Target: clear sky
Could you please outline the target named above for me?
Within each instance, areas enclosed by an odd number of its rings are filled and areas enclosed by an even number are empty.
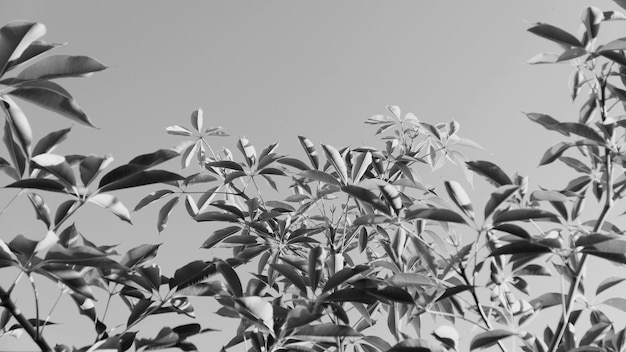
[[[414,112],[421,120],[432,123],[455,120],[461,123],[460,135],[480,143],[486,151],[467,151],[470,158],[494,161],[510,173],[517,171],[540,179],[539,183],[553,187],[565,186],[547,172],[535,170],[543,151],[556,142],[558,135],[548,133],[529,121],[521,112],[546,112],[561,120],[575,121],[578,112],[570,102],[567,81],[571,66],[528,66],[525,61],[539,52],[559,49],[525,30],[535,21],[547,22],[576,33],[582,6],[595,5],[604,10],[619,10],[612,1],[548,0],[504,1],[361,1],[251,1],[158,1],[3,1],[0,6],[0,24],[19,18],[42,22],[48,27],[47,41],[69,43],[55,53],[91,55],[111,67],[87,79],[75,79],[62,82],[76,97],[100,130],[75,127],[67,144],[57,153],[114,154],[117,166],[140,154],[175,145],[180,139],[166,135],[164,127],[174,124],[189,125],[190,112],[202,106],[206,125],[221,126],[234,137],[245,135],[259,150],[271,142],[281,141],[279,152],[303,156],[295,136],[303,134],[315,142],[339,146],[378,145],[371,128],[361,122],[372,115],[386,113],[385,105],[398,105],[406,112]],[[148,208],[134,217],[135,226],[119,223],[97,209],[80,214],[78,224],[88,237],[99,243],[123,243],[123,249],[146,242],[165,242],[159,257],[167,273],[190,260],[182,243],[196,248],[210,231],[186,218],[181,208],[166,231],[158,236],[155,224],[157,208]],[[36,108],[26,107],[36,137],[71,125],[70,121]],[[2,239],[24,232],[22,224],[8,221],[31,211],[25,198],[4,215]],[[130,209],[148,190],[137,193],[118,193]],[[214,145],[235,149],[235,139],[216,139]],[[71,337],[78,347],[89,342],[93,335]],[[610,30],[626,33],[626,22],[610,23]],[[69,299],[64,306],[76,320],[81,320]],[[12,198],[13,192],[1,191],[0,200]],[[17,303],[28,304],[31,296],[26,296]],[[215,320],[205,325],[215,327],[221,324]],[[16,343],[4,337],[0,343]],[[34,229],[30,237],[38,238]]]

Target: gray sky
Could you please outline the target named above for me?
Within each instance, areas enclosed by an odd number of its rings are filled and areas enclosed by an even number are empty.
[[[73,1],[4,1],[0,13],[0,24],[17,18],[42,22],[48,27],[47,41],[69,43],[55,53],[91,55],[111,68],[86,79],[66,80],[62,82],[76,97],[100,130],[74,127],[70,139],[57,153],[114,154],[116,166],[139,154],[173,146],[181,140],[165,134],[164,127],[174,124],[189,125],[190,112],[202,106],[206,125],[221,126],[235,138],[244,135],[260,150],[271,142],[281,141],[279,152],[303,157],[296,136],[305,135],[315,142],[341,146],[380,145],[364,120],[373,115],[386,113],[385,105],[396,105],[430,123],[457,121],[461,123],[460,135],[480,143],[486,151],[467,150],[470,158],[494,161],[510,173],[516,171],[540,178],[539,184],[555,187],[565,186],[544,171],[535,170],[542,153],[559,138],[530,122],[521,112],[546,112],[561,120],[575,121],[578,109],[571,104],[567,87],[570,65],[530,66],[523,63],[538,52],[559,50],[548,42],[525,31],[535,21],[547,22],[576,33],[582,6],[593,5],[605,10],[619,10],[611,1],[547,0],[517,1],[356,1],[335,2],[251,1],[178,2],[126,1],[91,2]],[[192,259],[181,251],[183,244],[196,248],[210,232],[205,226],[192,223],[181,208],[167,230],[158,237],[155,224],[157,207],[151,207],[133,216],[135,225],[131,227],[95,209],[79,214],[77,223],[90,239],[100,243],[123,243],[122,250],[146,242],[165,242],[157,261],[169,263],[166,274]],[[48,132],[69,126],[72,122],[37,108],[26,107],[37,139]],[[1,221],[30,212],[26,199],[17,202]],[[130,209],[149,190],[118,194]],[[86,323],[67,298],[59,304],[80,322]],[[91,341],[91,331],[71,338],[78,347]],[[235,139],[214,139],[214,146],[225,145],[235,151]],[[1,343],[25,348],[26,335],[19,341],[3,338]],[[20,232],[23,224],[8,224],[15,231],[2,235],[5,240]],[[625,32],[626,22],[609,23],[610,30]],[[205,325],[216,328],[222,324],[215,320]],[[31,296],[26,296],[17,303],[28,304]],[[89,223],[101,216],[102,222]],[[54,331],[67,331],[67,325]],[[476,181],[477,192],[483,187]]]

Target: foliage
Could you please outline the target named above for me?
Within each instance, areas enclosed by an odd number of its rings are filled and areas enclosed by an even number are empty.
[[[575,67],[569,83],[573,100],[585,96],[577,122],[562,122],[543,113],[526,113],[530,120],[567,138],[546,151],[540,165],[561,162],[579,174],[561,189],[529,189],[527,177],[510,175],[489,160],[467,161],[461,149],[479,145],[459,136],[459,124],[454,121],[432,125],[389,105],[387,114],[366,119],[383,141],[384,148],[317,146],[304,136],[299,137],[305,157],[288,157],[278,153],[278,143],[267,146],[259,153],[246,137],[236,141],[240,156],[227,149],[213,150],[210,138],[228,136],[220,127],[205,127],[202,110],[192,112],[191,127],[168,126],[167,133],[189,139],[176,147],[141,155],[107,172],[111,156],[55,155],[52,150],[68,136],[69,129],[56,130],[34,143],[30,123],[14,98],[39,105],[86,126],[94,126],[72,96],[56,82],[56,78],[84,76],[107,68],[92,57],[59,55],[39,57],[58,46],[38,40],[46,31],[42,24],[15,21],[0,29],[0,98],[6,118],[3,137],[7,159],[0,158],[0,170],[14,180],[5,186],[30,199],[37,217],[49,231],[39,242],[20,235],[0,243],[0,269],[15,267],[22,273],[9,288],[0,287],[1,306],[0,332],[7,335],[23,328],[43,351],[148,350],[172,347],[187,351],[198,349],[188,338],[211,331],[195,323],[163,328],[154,339],[136,337],[140,324],[148,316],[173,313],[194,318],[193,296],[219,302],[218,316],[239,320],[237,333],[222,350],[279,351],[428,351],[471,350],[495,346],[507,352],[506,342],[525,351],[623,351],[626,329],[615,324],[598,306],[590,305],[583,275],[590,256],[621,265],[626,264],[626,243],[618,226],[607,221],[608,214],[623,199],[626,188],[626,117],[619,112],[626,103],[626,38],[596,44],[600,26],[607,21],[626,19],[622,13],[589,7],[583,10],[581,32],[577,37],[549,24],[537,23],[528,31],[560,45],[561,53],[537,55],[529,63],[571,62]],[[225,247],[232,250],[230,257],[191,260],[168,277],[155,262],[160,245],[144,244],[119,255],[114,247],[91,243],[70,220],[85,203],[93,203],[130,223],[130,210],[110,191],[160,185],[136,205],[135,212],[152,203],[162,203],[157,215],[157,230],[164,231],[173,208],[183,205],[193,220],[218,226],[202,243],[203,248]],[[13,290],[20,279],[38,274],[60,284],[95,328],[94,344],[80,348],[49,345],[42,330],[53,322],[38,315],[27,319],[16,306]],[[475,173],[494,185],[480,209],[458,181],[448,180],[439,188],[422,184],[419,172],[431,172],[448,162],[458,165],[470,181]],[[126,322],[108,321],[93,300],[96,289],[122,301],[128,309]],[[565,282],[566,292],[552,286],[542,293],[530,293],[532,278],[542,276]],[[183,170],[199,170],[186,175],[154,168],[177,157]],[[624,281],[622,276],[606,278],[595,290],[595,297]],[[51,211],[41,192],[59,193],[66,199]],[[601,304],[626,312],[626,300],[618,295]],[[459,346],[460,329],[474,331],[466,346]],[[584,203],[599,203],[599,215],[583,212]],[[532,321],[558,319],[541,325],[544,330],[533,331]],[[242,269],[256,267],[250,278],[243,281]],[[590,317],[588,326],[578,320],[584,313]]]

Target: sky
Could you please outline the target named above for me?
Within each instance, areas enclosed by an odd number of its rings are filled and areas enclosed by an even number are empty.
[[[363,120],[373,115],[386,113],[386,105],[399,105],[404,112],[413,112],[422,121],[434,123],[456,120],[462,125],[459,134],[482,145],[484,150],[467,150],[470,159],[491,160],[508,172],[530,175],[535,184],[551,187],[565,186],[551,168],[536,169],[542,153],[559,138],[529,121],[522,112],[544,112],[564,121],[577,120],[577,107],[571,103],[567,83],[571,65],[533,66],[524,63],[538,52],[559,50],[554,45],[525,31],[535,22],[547,22],[576,33],[582,8],[591,5],[607,10],[619,10],[612,1],[546,0],[508,1],[326,1],[306,2],[268,1],[174,2],[134,1],[82,2],[83,1],[2,1],[0,23],[23,18],[47,25],[46,41],[69,43],[54,53],[93,56],[110,68],[87,79],[69,79],[61,82],[77,99],[99,129],[74,126],[70,138],[57,153],[113,154],[117,166],[137,155],[173,146],[182,140],[164,133],[166,125],[189,125],[190,112],[202,107],[206,126],[222,126],[231,136],[248,138],[259,150],[272,142],[281,142],[279,152],[304,157],[296,137],[303,134],[315,142],[339,146],[381,145]],[[159,257],[170,272],[190,260],[183,244],[197,247],[211,231],[187,218],[181,208],[165,231],[159,235],[155,226],[157,207],[133,215],[133,227],[95,209],[86,209],[77,220],[78,227],[97,242],[120,243],[125,250],[145,242],[164,242]],[[18,200],[0,219],[6,230],[0,235],[5,241],[17,233],[26,233],[36,238],[44,229],[23,224],[23,214],[31,215],[27,199]],[[73,125],[70,121],[46,111],[23,104],[37,139],[49,132]],[[118,194],[129,208],[151,190]],[[27,350],[26,335],[19,340],[3,338],[0,343]],[[235,149],[236,138],[214,139],[214,145]],[[626,22],[609,23],[608,32],[626,32]],[[459,170],[433,178],[437,180],[461,178]],[[15,192],[2,190],[0,203],[8,202]],[[484,186],[478,180],[470,194],[477,197]],[[78,317],[71,301],[60,303]],[[76,346],[90,342],[80,336],[76,336]],[[29,303],[29,295],[17,303]]]

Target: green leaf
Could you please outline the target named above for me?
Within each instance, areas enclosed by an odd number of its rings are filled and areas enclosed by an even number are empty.
[[[551,274],[549,270],[548,270],[543,266],[535,264],[530,264],[526,266],[525,267],[515,271],[513,275],[520,276],[526,275],[539,276],[551,276]]]
[[[71,265],[77,265],[99,267],[104,268],[108,267],[113,268],[123,269],[124,267],[109,258],[107,254],[91,247],[83,246],[78,246],[69,248],[65,248],[59,244],[54,244],[48,251],[45,257],[45,261],[49,263],[61,263]]]
[[[537,23],[536,25],[528,29],[528,31],[539,36],[554,42],[568,46],[581,47],[585,46],[575,37],[571,34],[559,28],[549,24],[543,23]]]
[[[503,211],[493,216],[493,220],[494,224],[506,222],[518,221],[535,220],[545,220],[549,221],[558,222],[558,216],[550,212],[544,210],[533,208],[523,208],[521,209],[512,209]]]
[[[104,177],[100,180],[99,190],[103,192],[108,191],[131,188],[158,183],[167,183],[184,180],[184,177],[175,173],[163,170],[149,170],[147,171],[142,171],[134,173],[127,177],[122,178],[114,182],[104,182]]]
[[[432,279],[425,275],[420,273],[399,273],[394,275],[387,279],[390,283],[396,286],[405,287],[431,287],[436,286],[436,282]]]
[[[536,113],[526,113],[526,116],[532,121],[537,123],[541,125],[546,129],[556,131],[564,135],[569,137],[569,133],[566,131],[559,128],[560,123],[561,122],[546,114]]]
[[[8,68],[10,62],[19,59],[33,42],[45,34],[46,30],[45,26],[43,24],[25,21],[14,21],[0,28],[0,76],[2,76]]]
[[[513,196],[519,190],[519,186],[506,185],[500,187],[495,191],[491,194],[490,198],[485,206],[484,213],[485,219],[489,217],[501,204],[505,202]]]
[[[129,268],[132,268],[154,258],[156,256],[158,249],[162,244],[151,245],[153,244],[143,244],[130,250],[124,255],[120,261],[120,264],[125,266]]]
[[[567,297],[564,298],[562,294],[553,292],[551,293],[546,293],[530,301],[530,304],[538,310],[541,309],[545,309],[554,306],[561,305],[565,301]]]
[[[313,143],[308,139],[307,138],[302,136],[298,136],[298,138],[308,157],[314,169],[319,169],[319,159],[318,154]]]
[[[76,186],[76,180],[73,171],[71,167],[67,162],[65,157],[53,154],[41,154],[34,157],[30,160],[33,162],[39,167],[43,169],[56,176],[59,180],[63,182],[69,186]]]
[[[564,142],[560,142],[548,149],[544,154],[538,166],[546,165],[551,163],[561,157],[562,154],[568,149],[574,145],[572,143]]]
[[[118,198],[112,195],[104,193],[99,193],[88,198],[88,201],[108,210],[118,217],[122,220],[132,224],[129,211]]]
[[[6,147],[9,154],[15,170],[20,178],[24,174],[26,167],[27,156],[21,148],[14,138],[14,134],[11,126],[8,120],[5,123],[4,128],[3,141]]]
[[[110,164],[114,159],[109,155],[102,157],[98,157],[94,155],[90,155],[85,157],[81,162],[79,168],[81,180],[84,186],[88,186],[100,172]]]
[[[299,173],[298,176],[305,177],[316,181],[341,187],[341,183],[336,178],[329,174],[322,171],[316,170],[306,170]]]
[[[382,202],[378,196],[369,190],[358,186],[350,185],[345,186],[341,186],[341,190],[357,199],[366,203],[372,206],[376,209],[386,214],[390,214],[389,208]]]
[[[490,256],[504,255],[508,254],[535,253],[547,253],[551,252],[551,248],[547,246],[526,241],[518,241],[497,248],[491,252]]]
[[[322,292],[328,291],[342,284],[351,278],[371,268],[367,265],[358,265],[355,268],[347,267],[344,268],[330,277],[324,286]]]
[[[40,40],[36,40],[31,43],[18,58],[10,60],[8,64],[6,70],[7,72],[49,51],[50,50],[62,45],[64,44],[59,43],[48,43],[44,41]]]
[[[274,336],[274,317],[272,305],[261,298],[256,296],[249,296],[237,298],[235,300],[239,305],[238,311],[257,325]]]
[[[32,204],[34,208],[37,215],[37,219],[43,221],[48,229],[51,227],[51,222],[50,211],[48,207],[45,203],[42,197],[35,193],[28,193],[28,197]]]
[[[387,351],[386,352],[445,352],[448,350],[442,346],[438,343],[436,344],[432,342],[422,339],[407,339],[400,342]]]
[[[173,191],[169,190],[160,190],[153,192],[141,199],[134,209],[135,212],[152,203],[170,194],[174,193]]]
[[[302,336],[313,337],[333,337],[333,341],[335,337],[357,337],[362,335],[349,326],[340,325],[329,323],[321,323],[323,324],[312,325],[306,326],[302,328],[296,333],[292,336],[304,337]]]
[[[485,348],[491,346],[495,344],[500,340],[507,337],[517,335],[515,332],[507,330],[501,329],[494,329],[496,330],[487,331],[479,334],[475,336],[472,340],[470,344],[470,351],[478,348]]]
[[[214,246],[226,238],[240,231],[242,227],[238,226],[231,226],[217,230],[202,244],[201,248],[208,249],[212,248]]]
[[[198,222],[211,221],[237,222],[241,219],[237,216],[229,213],[216,211],[210,211],[208,212],[201,213],[194,217],[194,220]]]
[[[58,91],[47,89],[42,86],[28,85],[29,86],[24,85],[10,91],[9,94],[59,114],[83,125],[90,127],[95,127],[92,122],[76,101],[70,96],[58,93]]]
[[[176,270],[173,277],[170,280],[169,285],[170,289],[177,287],[177,290],[181,290],[187,287],[197,283],[217,273],[216,266],[214,263],[201,261],[202,260],[195,260]]]
[[[470,161],[465,163],[469,169],[482,176],[486,178],[488,182],[497,187],[513,184],[511,180],[501,168],[494,164],[490,162],[486,161]]]
[[[399,190],[395,186],[388,184],[384,185],[379,185],[379,189],[383,197],[394,211],[396,215],[398,215],[403,206],[402,201]]]
[[[602,281],[598,286],[596,290],[596,296],[608,289],[620,283],[625,280],[626,280],[626,278],[612,276]]]
[[[56,55],[46,57],[39,61],[24,69],[16,78],[23,80],[46,80],[64,77],[71,77],[86,76],[92,73],[106,69],[107,67],[94,58],[83,56]]]
[[[27,118],[19,106],[8,96],[5,95],[1,97],[0,101],[3,105],[3,109],[7,118],[7,120],[10,124],[13,131],[23,150],[27,156],[30,155],[32,140],[32,130]]]
[[[372,163],[372,154],[368,151],[369,152],[361,153],[357,156],[355,164],[352,169],[352,181],[355,183],[359,182]]]
[[[36,189],[54,192],[58,192],[65,193],[65,186],[57,181],[50,179],[24,179],[12,183],[4,187],[9,188]]]
[[[49,277],[54,280],[61,282],[74,292],[90,299],[95,299],[92,291],[90,287],[83,277],[81,273],[65,265],[61,264],[62,265],[47,265],[37,270],[40,273]]]
[[[278,264],[274,263],[269,265],[282,275],[297,288],[298,288],[304,297],[307,293],[306,284],[302,276],[291,266],[287,264]]]
[[[167,225],[168,220],[171,213],[175,205],[179,202],[180,198],[178,197],[174,197],[164,204],[159,211],[158,215],[157,224],[157,228],[159,233],[163,231]]]
[[[222,261],[218,261],[216,267],[218,272],[224,277],[232,292],[234,296],[239,297],[243,296],[243,291],[239,277],[233,268],[226,262]]]
[[[67,138],[68,133],[70,132],[71,128],[66,128],[68,129],[64,129],[52,132],[40,139],[33,149],[32,155],[35,156],[41,154],[50,152],[63,141]]]
[[[471,203],[471,200],[461,185],[461,184],[455,181],[444,181],[445,187],[448,194],[455,204],[466,214],[473,219],[474,215],[473,207]]]
[[[308,266],[309,288],[310,286],[314,292],[317,287],[321,276],[321,272],[324,267],[324,255],[325,250],[321,247],[314,247],[309,251],[308,260]]]
[[[586,139],[594,141],[602,144],[605,142],[603,137],[597,132],[592,128],[584,124],[580,123],[559,123],[558,128],[562,130],[572,134],[577,135]]]
[[[342,156],[337,149],[332,146],[322,144],[322,148],[324,151],[327,159],[333,166],[337,172],[343,182],[343,184],[347,184],[348,176],[348,171],[347,166]]]
[[[412,206],[406,210],[405,220],[420,219],[426,219],[438,221],[451,222],[459,223],[464,224],[466,223],[462,216],[453,211],[447,209],[433,208],[424,208],[419,205],[419,207]]]
[[[252,167],[252,165],[256,164],[257,158],[256,151],[254,147],[249,141],[249,140],[244,137],[243,137],[238,140],[237,146],[238,148],[244,156],[248,167]]]
[[[607,305],[622,311],[626,312],[626,298],[616,297],[614,298],[610,298],[601,303]]]

